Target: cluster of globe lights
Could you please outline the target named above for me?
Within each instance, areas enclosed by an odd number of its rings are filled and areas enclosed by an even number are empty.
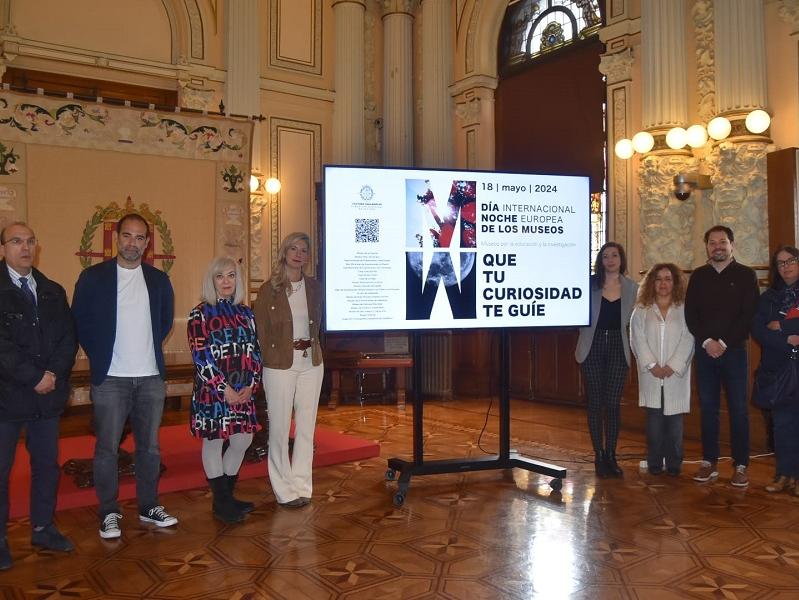
[[[706,128],[702,125],[696,124],[687,128],[675,127],[668,131],[666,135],[666,145],[675,150],[683,149],[687,145],[693,148],[702,148],[707,142],[709,137],[718,141],[725,139],[731,133],[731,124],[729,120],[721,115],[711,120]],[[648,132],[642,131],[635,134],[632,138],[619,140],[616,144],[614,150],[617,157],[624,160],[631,158],[635,152],[642,154],[649,152],[654,146],[654,137]],[[751,112],[746,116],[745,123],[747,130],[753,134],[759,134],[767,130],[770,124],[770,117],[766,111],[758,109]]]

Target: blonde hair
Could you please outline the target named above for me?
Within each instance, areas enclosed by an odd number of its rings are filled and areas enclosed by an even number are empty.
[[[202,287],[201,300],[212,305],[216,305],[218,301],[218,297],[214,283],[215,276],[231,269],[235,270],[236,283],[235,292],[232,301],[233,304],[241,304],[245,301],[246,285],[242,277],[242,272],[239,263],[231,258],[218,256],[210,262],[202,281]]]
[[[275,291],[286,290],[290,295],[291,291],[291,287],[286,268],[286,255],[290,247],[298,241],[304,241],[308,248],[309,254],[311,249],[311,241],[309,235],[303,232],[294,232],[287,235],[282,242],[279,248],[276,261],[273,267],[270,277],[270,284]]]

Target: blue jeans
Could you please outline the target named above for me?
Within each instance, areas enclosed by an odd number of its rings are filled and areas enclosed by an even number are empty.
[[[776,474],[799,479],[799,406],[790,404],[785,406],[778,406],[772,409],[772,413],[774,429],[774,449],[776,461]]]
[[[126,420],[129,418],[135,442],[135,472],[137,500],[141,513],[159,504],[157,491],[160,469],[159,431],[165,398],[165,382],[159,375],[145,377],[108,377],[99,385],[92,385],[91,396],[94,409],[94,425],[96,440],[93,468],[95,488],[99,503],[99,514],[101,518],[112,512],[119,512],[118,497],[118,450]]]
[[[60,471],[58,459],[59,417],[37,419],[21,422],[0,422],[0,537],[6,536],[6,525],[9,515],[9,479],[21,430],[24,426],[26,430],[26,445],[30,458],[31,471],[30,494],[30,521],[32,526],[44,526],[52,523],[55,509]]]
[[[696,349],[696,378],[701,410],[701,434],[704,460],[715,463],[719,458],[720,401],[721,385],[723,381],[727,394],[732,457],[735,464],[747,466],[749,462],[749,418],[747,402],[748,378],[748,369],[747,352],[745,347],[729,348],[717,359],[711,358],[698,343]]]
[[[667,471],[674,473],[680,473],[683,456],[683,414],[664,415],[662,398],[660,408],[646,408],[647,463],[650,472],[655,473],[662,471],[664,458]]]

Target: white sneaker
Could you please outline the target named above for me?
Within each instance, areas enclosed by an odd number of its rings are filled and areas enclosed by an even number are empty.
[[[104,518],[100,525],[99,534],[101,538],[108,539],[119,538],[121,535],[121,529],[118,521],[124,517],[118,513],[109,513]]]
[[[159,527],[168,527],[178,523],[178,519],[165,511],[164,507],[159,505],[152,508],[140,514],[139,517],[142,522],[151,523]]]

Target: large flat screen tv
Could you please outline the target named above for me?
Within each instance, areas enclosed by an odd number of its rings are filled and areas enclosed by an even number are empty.
[[[588,177],[487,172],[324,166],[323,246],[326,331],[365,331],[564,326],[588,326],[590,315],[590,201]]]

